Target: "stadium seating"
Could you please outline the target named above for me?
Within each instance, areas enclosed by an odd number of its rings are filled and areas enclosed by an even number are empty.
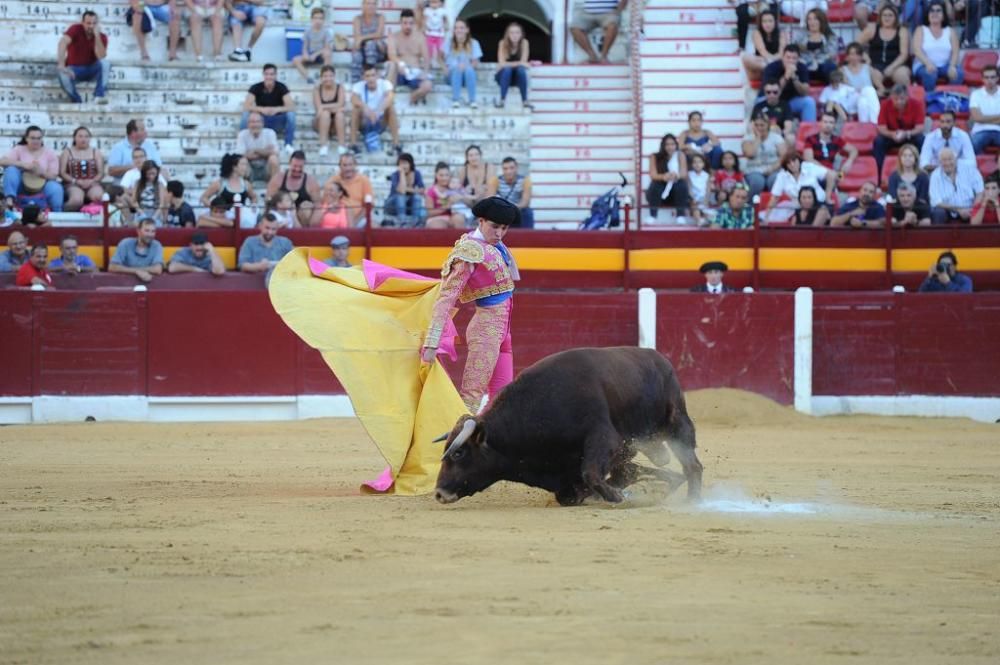
[[[963,68],[965,72],[965,83],[971,87],[978,87],[983,85],[982,74],[983,68],[988,65],[996,65],[998,60],[997,51],[980,50],[967,52],[963,59]]]
[[[858,191],[865,182],[871,181],[877,185],[879,181],[879,173],[874,157],[865,155],[866,156],[859,156],[855,161],[850,171],[846,173],[839,183],[839,189],[846,194],[851,195]]]

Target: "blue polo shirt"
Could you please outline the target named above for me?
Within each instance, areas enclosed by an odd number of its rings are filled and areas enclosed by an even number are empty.
[[[81,268],[96,268],[95,263],[87,255],[78,255],[76,258],[76,264]],[[61,256],[49,262],[49,270],[62,270],[65,265]]]
[[[138,246],[137,239],[133,237],[124,239],[117,245],[115,255],[111,258],[110,263],[132,268],[146,268],[163,263],[163,249],[161,243],[154,239],[149,247],[142,251]]]
[[[171,258],[170,263],[175,262],[196,267],[207,271],[211,270],[212,261],[211,256],[207,251],[202,259],[196,257],[190,247],[184,247],[177,250]]]
[[[872,221],[885,220],[886,216],[885,208],[877,201],[873,201],[864,211],[862,218],[866,222]],[[861,205],[859,200],[852,197],[843,205],[839,209],[837,214],[843,214],[857,210]]]

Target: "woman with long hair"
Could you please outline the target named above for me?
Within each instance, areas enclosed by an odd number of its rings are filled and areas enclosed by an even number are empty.
[[[934,91],[939,78],[946,78],[949,83],[960,84],[964,81],[964,72],[959,62],[960,52],[958,31],[950,26],[944,3],[939,0],[934,0],[929,4],[923,25],[916,29],[913,40],[913,75],[923,86],[927,92]]]
[[[494,104],[498,108],[502,108],[505,104],[507,93],[512,84],[517,86],[521,96],[523,107],[530,110],[534,108],[528,101],[528,77],[530,46],[524,35],[523,27],[516,22],[511,22],[506,28],[503,39],[498,43],[497,70],[495,79],[500,87],[500,99]]]
[[[816,187],[809,185],[800,187],[798,194],[798,208],[795,212],[794,217],[794,224],[802,226],[824,226],[828,225],[830,218],[830,213],[827,207],[819,202],[816,193]]]
[[[819,81],[825,84],[829,82],[829,73],[836,69],[839,55],[839,40],[831,28],[826,14],[822,9],[814,8],[807,12],[805,21],[806,33],[799,41],[799,45],[801,52],[800,62],[809,70],[810,79]]]
[[[424,200],[425,186],[420,172],[416,169],[413,156],[408,153],[401,153],[397,159],[397,170],[390,176],[390,193],[386,199],[384,212],[386,218],[395,218],[400,226],[421,226],[426,216]]]
[[[161,181],[160,174],[160,168],[153,160],[146,160],[140,168],[140,177],[135,184],[130,194],[130,198],[138,210],[140,219],[146,216],[151,217],[158,226],[163,224],[168,203],[166,188]]]
[[[104,173],[104,159],[100,151],[90,145],[92,134],[88,128],[81,126],[74,130],[71,144],[65,148],[59,159],[59,170],[64,185],[66,201],[63,209],[70,212],[79,211],[86,203],[99,203],[104,193],[101,179]]]
[[[235,196],[240,194],[242,206],[256,205],[257,197],[249,177],[250,171],[250,164],[246,157],[236,154],[227,154],[222,157],[220,168],[220,178],[212,182],[205,190],[200,198],[200,204],[204,207],[208,207],[213,199],[218,196],[226,200],[227,208],[231,209],[235,202]]]
[[[773,184],[781,167],[781,161],[787,149],[787,144],[779,132],[771,131],[770,121],[765,114],[758,114],[751,122],[751,131],[742,141],[743,170],[745,179],[751,191],[751,197],[758,195],[765,189],[769,189]]]
[[[908,29],[901,24],[898,10],[892,4],[884,4],[878,11],[879,19],[877,23],[869,23],[859,36],[857,42],[868,47],[867,57],[872,69],[872,79],[884,88],[889,87],[894,83],[910,84],[910,72],[907,66],[910,54],[910,34]]]
[[[918,200],[929,201],[929,175],[919,168],[919,151],[915,145],[907,143],[900,147],[897,156],[897,167],[889,177],[887,187],[887,194],[894,198],[898,198],[898,188],[901,183],[907,183],[915,189]]]
[[[468,23],[462,19],[456,19],[453,29],[451,38],[445,43],[443,54],[452,91],[452,106],[457,109],[461,104],[461,92],[463,84],[467,91],[469,106],[473,109],[477,108],[476,95],[476,69],[483,55],[479,41],[471,37]]]
[[[772,187],[764,218],[768,221],[784,221],[793,215],[796,209],[800,189],[806,185],[815,188],[817,201],[822,204],[830,199],[836,182],[835,172],[813,162],[804,161],[798,151],[792,150],[782,158],[782,167]],[[781,212],[773,212],[776,206],[781,208]]]
[[[483,160],[481,148],[474,144],[467,147],[463,166],[459,168],[457,175],[462,187],[466,192],[464,202],[470,207],[480,200],[488,196],[488,185],[496,175],[496,170],[493,165]]]
[[[0,159],[0,166],[4,166],[3,181],[3,191],[6,208],[11,209],[16,208],[16,198],[20,195],[44,195],[49,208],[55,212],[63,211],[64,191],[59,179],[59,157],[51,150],[44,146],[44,132],[40,127],[32,125],[27,127],[20,140],[10,151]]]
[[[678,216],[685,215],[689,204],[689,194],[687,180],[687,157],[680,148],[677,138],[669,133],[662,137],[658,151],[650,156],[649,163],[650,184],[646,191],[646,198],[650,214],[655,220],[660,207],[676,207]]]
[[[780,59],[783,50],[787,43],[787,37],[785,32],[781,31],[776,14],[770,10],[759,13],[756,24],[757,28],[752,35],[753,53],[745,52],[741,58],[750,80],[756,80],[761,78],[764,68],[770,63]]]
[[[843,82],[854,89],[858,94],[854,109],[845,109],[851,113],[855,113],[859,121],[877,124],[880,107],[879,95],[885,92],[881,82],[881,76],[876,80],[874,76],[875,70],[864,59],[864,47],[857,42],[853,42],[847,47],[845,61],[842,68]]]
[[[701,154],[706,160],[707,165],[712,169],[718,169],[722,152],[719,139],[711,131],[703,129],[703,114],[699,111],[691,111],[688,116],[688,128],[681,133],[678,140],[689,160],[696,154]]]

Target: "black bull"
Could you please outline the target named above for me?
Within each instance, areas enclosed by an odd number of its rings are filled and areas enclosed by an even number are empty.
[[[552,491],[560,505],[577,505],[593,493],[614,504],[624,499],[622,489],[646,475],[668,481],[671,491],[687,480],[689,500],[700,497],[702,466],[697,457],[694,425],[687,414],[684,397],[672,365],[656,351],[629,347],[581,348],[554,354],[525,369],[479,417],[462,416],[448,436],[435,494],[437,501],[449,503],[483,490],[499,480],[514,481]],[[666,469],[641,466],[630,461],[640,451],[658,468],[669,463],[668,445],[683,467],[684,476]]]

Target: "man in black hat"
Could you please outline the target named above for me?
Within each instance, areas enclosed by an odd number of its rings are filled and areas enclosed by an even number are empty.
[[[209,272],[216,276],[223,276],[226,271],[223,261],[209,241],[206,232],[197,232],[192,235],[189,246],[178,250],[172,256],[168,265],[168,273],[193,272]]]
[[[516,263],[502,240],[510,227],[520,225],[520,212],[515,204],[495,195],[477,202],[471,211],[478,221],[476,230],[460,238],[444,262],[441,287],[421,353],[424,362],[434,363],[443,333],[457,300],[462,303],[475,302],[476,310],[466,330],[465,338],[469,350],[460,392],[462,399],[472,414],[478,412],[484,394],[488,393],[491,399],[513,379],[513,364],[510,319],[514,282],[519,279]]]
[[[711,261],[703,264],[700,268],[700,272],[705,275],[706,282],[691,289],[692,292],[712,293],[721,293],[734,292],[737,290],[723,284],[724,273],[728,270],[727,264],[720,261]]]

